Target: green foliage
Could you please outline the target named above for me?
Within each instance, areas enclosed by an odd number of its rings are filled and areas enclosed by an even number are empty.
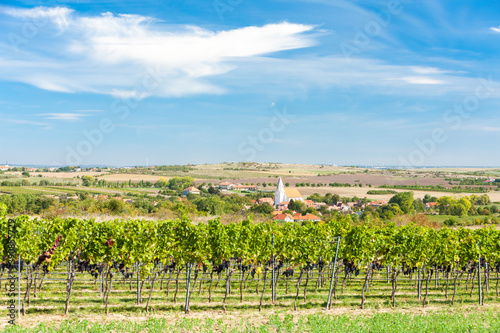
[[[221,215],[227,211],[227,206],[225,202],[220,197],[216,196],[205,197],[199,198],[193,201],[199,211],[207,212],[212,215]]]
[[[395,194],[399,192],[392,190],[370,190],[366,193],[372,195],[380,195],[391,194]]]
[[[93,176],[85,175],[86,176],[82,176],[82,182],[83,186],[89,187],[90,186],[94,183],[94,178]]]
[[[413,208],[415,211],[416,212],[424,212],[425,210],[425,205],[422,199],[415,199],[413,203]]]
[[[187,177],[174,177],[168,180],[168,182],[167,187],[172,190],[181,191],[186,188],[190,186],[194,183],[194,179],[189,176],[185,176]]]
[[[279,259],[288,260],[291,264],[301,266],[309,262],[315,262],[319,257],[332,258],[334,248],[331,241],[341,235],[340,257],[354,262],[362,267],[375,260],[394,266],[401,264],[402,260],[412,267],[420,267],[431,263],[455,266],[466,263],[480,254],[492,263],[500,260],[500,232],[494,228],[484,228],[476,230],[443,228],[438,231],[412,224],[397,228],[393,225],[377,226],[353,226],[350,215],[323,223],[287,223],[281,224],[265,223],[253,224],[251,220],[223,225],[218,218],[205,223],[193,224],[184,217],[179,220],[156,221],[140,220],[111,220],[97,223],[93,220],[59,219],[42,220],[21,216],[14,218],[16,251],[27,263],[34,263],[42,252],[46,251],[60,238],[60,244],[46,263],[50,270],[72,253],[80,253],[80,258],[95,263],[105,263],[109,266],[114,262],[123,262],[129,267],[137,262],[141,263],[141,275],[144,279],[154,273],[154,260],[167,264],[173,259],[180,264],[207,264],[210,258],[217,264],[226,259],[237,257],[246,262],[261,263],[267,261],[273,252]],[[5,255],[8,226],[7,218],[0,218],[0,233],[5,241],[1,244]],[[270,245],[274,236],[275,248]]]
[[[338,194],[327,193],[323,196],[319,195],[321,194],[315,193],[311,195],[306,199],[316,202],[323,202],[327,204],[336,204],[339,200],[340,202],[341,198]],[[341,199],[345,202],[349,201],[345,199],[347,199],[348,198],[345,198]]]
[[[437,202],[437,197],[432,197],[431,195],[427,194],[424,197],[423,202],[424,204],[430,202]]]
[[[298,200],[291,200],[288,205],[288,210],[294,211],[302,213],[305,211],[306,207],[306,206],[302,201]]]
[[[4,203],[0,203],[0,218],[5,216],[7,213],[7,207]]]
[[[267,203],[263,203],[265,204],[258,204],[254,205],[249,209],[253,212],[263,214],[270,214],[274,211],[274,207]]]
[[[91,322],[85,319],[69,319],[59,323],[39,323],[30,328],[19,325],[7,325],[3,331],[7,333],[30,332],[44,332],[48,333],[71,332],[77,333],[96,332],[114,332],[118,333],[141,332],[166,332],[173,333],[196,332],[204,333],[217,332],[250,333],[275,332],[289,333],[308,332],[318,333],[329,332],[340,332],[361,333],[374,332],[397,333],[419,333],[423,331],[437,333],[460,332],[483,332],[491,333],[500,331],[500,318],[495,310],[483,311],[475,311],[468,313],[464,312],[440,311],[417,314],[408,312],[378,312],[371,315],[353,314],[341,314],[333,316],[328,314],[287,314],[283,315],[273,314],[259,318],[256,323],[250,319],[236,321],[217,319],[207,316],[201,319],[185,317],[173,320],[162,318],[151,317],[146,320],[118,320],[102,322]]]
[[[414,200],[413,196],[413,192],[400,192],[392,197],[389,201],[389,205],[393,203],[398,205],[401,210],[404,214],[407,214],[411,212],[413,208],[413,204]]]
[[[462,216],[467,215],[469,211],[473,206],[469,198],[465,197],[458,199],[448,196],[442,196],[437,201],[437,207],[439,208],[440,214],[453,215]]]
[[[449,226],[455,226],[459,223],[458,222],[455,218],[450,218],[444,221],[443,222],[444,225]]]

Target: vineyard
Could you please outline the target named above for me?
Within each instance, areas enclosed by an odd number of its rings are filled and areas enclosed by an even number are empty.
[[[412,306],[467,304],[496,303],[499,295],[500,247],[500,233],[491,227],[476,230],[444,228],[437,230],[411,224],[403,226],[352,226],[349,217],[327,223],[281,224],[263,223],[255,224],[250,220],[224,225],[217,220],[195,225],[186,219],[162,221],[132,220],[99,221],[76,219],[58,219],[42,220],[21,216],[14,219],[1,218],[2,249],[5,261],[1,265],[1,289],[7,291],[7,272],[13,274],[21,285],[21,313],[26,314],[40,312],[65,314],[83,310],[93,313],[126,312],[168,310],[181,311],[246,309],[257,310],[274,307],[286,309],[329,308],[337,306],[360,307],[397,307],[402,303]]]

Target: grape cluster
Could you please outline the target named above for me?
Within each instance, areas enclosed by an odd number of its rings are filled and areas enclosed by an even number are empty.
[[[230,261],[226,260],[223,260],[221,264],[213,266],[213,272],[219,274],[223,271],[227,269],[229,269],[230,265]]]
[[[39,256],[35,266],[37,266],[41,265],[45,263],[49,263],[53,254],[54,254],[56,250],[59,245],[62,238],[62,235],[56,239],[56,240],[53,245],[49,250],[44,252]]]
[[[354,273],[356,277],[357,276],[359,275],[360,271],[357,265],[355,265],[353,261],[350,261],[346,259],[344,259],[343,262],[344,266],[344,270],[346,274],[350,274]]]
[[[0,270],[3,274],[6,269],[9,271],[9,270],[13,270],[17,271],[18,269],[19,261],[16,261],[12,263],[4,262],[3,261],[0,265]],[[20,270],[23,271],[25,263],[24,259],[23,261],[22,259],[20,262]]]
[[[82,260],[77,262],[76,267],[76,271],[79,272],[86,272],[91,273],[92,277],[96,278],[103,272],[104,268],[104,263],[97,265],[99,264],[90,264],[90,260],[86,260],[84,261]]]
[[[282,273],[283,276],[288,277],[292,277],[294,273],[294,270],[291,268],[287,269]]]

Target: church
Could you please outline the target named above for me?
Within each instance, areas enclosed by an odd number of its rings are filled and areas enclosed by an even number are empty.
[[[294,188],[290,188],[284,189],[284,185],[282,180],[280,176],[275,193],[274,205],[277,206],[285,202],[288,203],[292,200],[297,201],[297,200],[303,202],[304,200],[302,196],[298,190]]]

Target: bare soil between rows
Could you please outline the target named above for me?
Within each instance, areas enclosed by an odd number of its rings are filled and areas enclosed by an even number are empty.
[[[437,312],[456,313],[461,313],[466,314],[487,311],[500,311],[500,304],[487,304],[483,306],[472,306],[472,305],[448,307],[439,306],[413,307],[390,308],[374,309],[362,309],[350,307],[342,307],[334,306],[331,310],[319,309],[319,308],[294,311],[292,309],[286,310],[265,309],[261,312],[253,310],[233,311],[212,310],[194,311],[186,315],[180,311],[170,312],[157,312],[153,311],[149,314],[144,313],[140,314],[129,314],[111,313],[107,315],[101,314],[81,314],[75,313],[67,316],[56,314],[33,314],[22,316],[15,323],[25,327],[34,327],[42,323],[49,325],[58,325],[67,320],[74,320],[80,322],[86,320],[92,323],[129,322],[142,322],[152,318],[164,318],[167,324],[175,325],[175,322],[184,318],[189,319],[198,319],[203,320],[209,318],[215,320],[219,320],[231,327],[238,326],[243,321],[255,325],[268,324],[270,315],[276,315],[282,319],[287,315],[292,315],[296,321],[300,317],[305,317],[311,315],[318,315],[337,316],[341,315],[356,316],[371,316],[382,313],[398,313],[412,315],[425,315]],[[1,330],[7,325],[6,320],[0,326]]]

